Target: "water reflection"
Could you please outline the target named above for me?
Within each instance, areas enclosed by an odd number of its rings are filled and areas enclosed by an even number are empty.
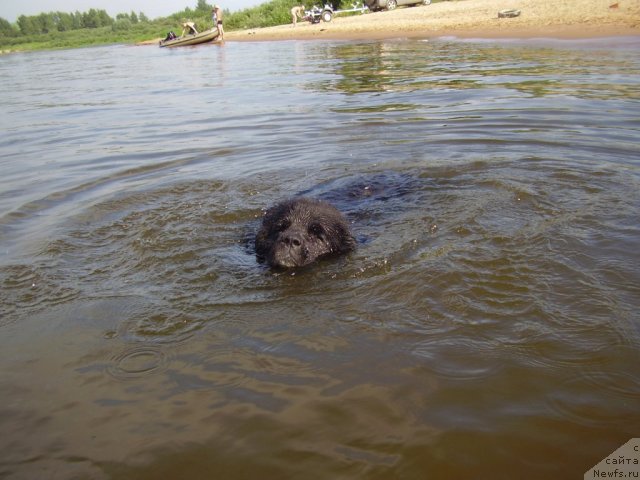
[[[326,60],[339,79],[311,84],[310,89],[337,90],[348,94],[386,92],[409,92],[417,90],[454,89],[454,90],[508,88],[531,96],[568,95],[583,98],[640,98],[638,87],[632,78],[640,73],[628,48],[612,55],[607,51],[600,55],[589,50],[554,49],[490,44],[453,43],[437,41],[391,41],[349,44],[337,44],[320,51],[320,56]],[[618,78],[612,89],[602,89],[598,78]]]

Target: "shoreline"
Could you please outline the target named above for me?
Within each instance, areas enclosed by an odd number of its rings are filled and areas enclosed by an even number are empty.
[[[332,40],[339,41],[409,39],[510,40],[580,40],[614,38],[640,38],[640,0],[567,0],[562,2],[547,0],[442,0],[427,6],[401,7],[391,11],[370,12],[348,16],[335,15],[331,22],[315,24],[299,21],[295,29],[291,23],[270,27],[228,31],[225,35],[225,41],[235,42]],[[519,10],[521,15],[511,18],[497,18],[500,10]],[[165,36],[128,44],[143,46],[157,45]],[[0,49],[0,55],[29,51],[19,47]],[[210,45],[219,45],[225,42],[215,41]]]
[[[427,6],[401,7],[391,11],[370,12],[365,14],[341,17],[336,15],[331,22],[312,25],[307,22],[299,22],[295,28],[290,24],[271,27],[230,31],[225,33],[225,41],[261,41],[326,39],[333,40],[373,40],[377,39],[453,37],[465,39],[476,38],[518,38],[525,39],[540,38],[579,39],[630,36],[640,36],[640,3],[636,0],[569,0],[565,2],[555,2],[539,0],[459,0],[438,2]],[[506,9],[520,10],[520,16],[513,18],[498,18],[498,12]]]
[[[545,28],[534,27],[525,29],[520,28],[504,29],[475,28],[456,30],[443,29],[439,30],[412,30],[411,32],[393,31],[325,32],[327,31],[286,35],[270,32],[262,32],[266,29],[255,29],[225,33],[225,42],[302,41],[329,40],[343,41],[366,40],[417,39],[451,38],[464,40],[477,39],[505,39],[523,40],[532,39],[581,40],[607,38],[640,37],[640,30],[632,28],[613,28],[609,29],[576,27],[572,28]],[[157,44],[158,40],[153,40],[148,43]]]
[[[547,0],[445,0],[428,6],[400,7],[391,11],[370,12],[351,16],[335,16],[331,22],[315,24],[299,21],[295,28],[290,24],[259,28],[229,31],[225,33],[225,41],[252,42],[258,41],[359,40],[453,38],[462,39],[543,39],[572,40],[640,36],[640,0],[569,0],[562,2]],[[520,15],[513,18],[497,18],[500,10],[520,10]],[[159,38],[138,43],[138,45],[158,44]]]

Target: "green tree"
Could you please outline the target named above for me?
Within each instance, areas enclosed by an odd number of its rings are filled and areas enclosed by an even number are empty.
[[[40,33],[38,27],[37,23],[34,21],[35,17],[29,16],[21,15],[17,21],[20,32],[24,35],[34,35]]]
[[[109,26],[113,23],[113,19],[109,16],[105,10],[97,10],[92,7],[89,11],[82,14],[83,24],[83,28],[97,28],[105,26]]]
[[[19,32],[10,22],[5,19],[0,17],[0,37],[13,37],[18,36]]]
[[[134,11],[131,11],[131,13],[129,17],[132,24],[137,24],[139,21],[138,17]]]
[[[206,0],[198,0],[196,10],[199,13],[210,13],[213,7],[212,6],[208,4]]]
[[[147,23],[149,22],[149,18],[142,12],[139,12],[138,18],[139,16],[139,21],[142,23]]]
[[[84,27],[83,22],[83,16],[80,12],[76,10],[76,11],[73,15],[72,13],[73,23],[73,29],[76,30],[82,29]]]
[[[120,32],[127,31],[131,29],[131,21],[127,18],[121,17],[116,20],[112,25],[112,31],[115,32]]]
[[[39,31],[38,33],[42,33],[46,34],[57,29],[57,27],[54,19],[54,15],[51,13],[42,13],[35,17],[35,22]]]
[[[71,14],[62,12],[55,12],[55,19],[57,30],[61,32],[73,30],[73,18]]]
[[[98,14],[97,12],[99,26],[108,26],[112,25],[113,21],[113,20],[108,14],[105,10],[98,10]]]
[[[99,21],[97,11],[92,8],[87,12],[82,13],[82,28],[97,28],[99,25]]]

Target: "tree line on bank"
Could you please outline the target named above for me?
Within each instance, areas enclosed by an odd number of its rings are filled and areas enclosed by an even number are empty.
[[[97,10],[93,8],[86,12],[75,11],[75,13],[57,12],[42,13],[30,16],[22,15],[17,19],[16,26],[0,17],[0,36],[25,36],[50,33],[55,31],[64,32],[75,30],[97,28],[122,24],[132,25],[141,22],[150,22],[143,12],[136,14],[133,10],[130,14],[124,13],[118,13],[115,19],[109,16],[105,10]]]
[[[128,41],[137,41],[166,35],[167,31],[181,28],[180,23],[188,19],[195,22],[201,30],[213,27],[211,16],[212,5],[205,0],[198,0],[195,9],[186,8],[167,17],[151,20],[142,12],[118,13],[115,18],[110,17],[106,11],[93,8],[86,12],[77,11],[73,13],[51,12],[28,16],[22,14],[14,25],[0,17],[0,46],[15,48],[21,45],[30,48],[63,48],[93,44],[101,44]],[[292,6],[304,4],[307,9],[316,4],[332,3],[335,8],[339,8],[341,3],[353,0],[272,0],[260,5],[232,13],[225,9],[225,26],[227,30],[259,28],[290,23],[290,10]],[[220,4],[224,5],[224,0],[219,0]]]
[[[195,10],[188,7],[184,10],[176,13],[167,18],[162,18],[152,21],[142,12],[118,13],[114,19],[104,10],[91,8],[90,11],[69,13],[61,12],[51,12],[28,16],[23,14],[18,18],[16,24],[12,24],[4,18],[0,18],[0,37],[8,37],[44,35],[56,32],[66,32],[84,29],[95,29],[105,27],[111,27],[113,31],[122,31],[142,23],[154,23],[163,26],[168,20],[202,18],[210,18],[212,6],[205,0],[198,0]]]

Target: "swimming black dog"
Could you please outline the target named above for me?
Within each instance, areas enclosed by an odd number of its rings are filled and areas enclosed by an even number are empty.
[[[347,253],[355,248],[356,242],[343,215],[333,206],[326,202],[305,197],[298,197],[278,204],[268,209],[263,219],[262,225],[256,236],[255,245],[258,260],[275,268],[289,268],[302,267],[310,264],[322,257]]]

